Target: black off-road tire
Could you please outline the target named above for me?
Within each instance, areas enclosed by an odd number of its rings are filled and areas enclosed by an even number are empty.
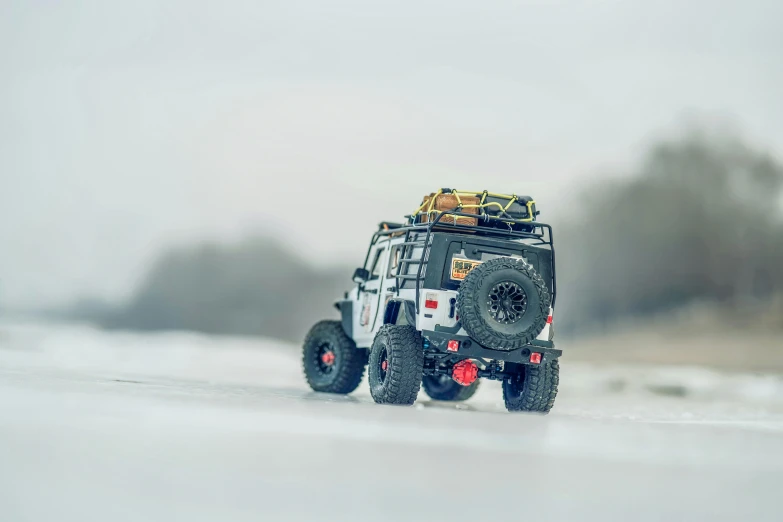
[[[431,399],[439,401],[464,401],[472,397],[476,392],[479,386],[480,381],[478,380],[467,386],[463,386],[459,384],[451,378],[447,380],[440,378],[440,376],[424,376],[422,379],[422,387],[424,391]]]
[[[414,403],[421,386],[424,356],[423,349],[423,342],[421,336],[414,326],[406,325],[394,325],[388,324],[381,327],[376,335],[370,350],[368,369],[368,378],[371,394],[376,403],[383,404],[410,405]]]
[[[544,328],[550,311],[551,297],[544,281],[532,266],[526,260],[515,258],[495,258],[479,265],[469,272],[460,286],[456,304],[457,313],[463,326],[470,336],[482,345],[491,349],[509,351],[524,347],[537,337]],[[513,324],[502,324],[491,316],[489,301],[491,291],[499,284],[510,283],[523,290],[526,298],[525,310]]]
[[[303,347],[303,357],[302,361],[304,374],[308,384],[314,391],[339,394],[347,394],[352,392],[360,385],[368,359],[368,350],[357,348],[354,342],[345,333],[339,321],[324,320],[318,323],[307,334]],[[328,367],[321,363],[321,353],[325,350],[330,350],[334,356],[333,364]]]
[[[559,363],[557,359],[540,366],[521,365],[520,371],[516,377],[504,379],[502,385],[504,402],[508,411],[513,412],[518,411],[548,413],[554,404],[558,389],[559,377]]]

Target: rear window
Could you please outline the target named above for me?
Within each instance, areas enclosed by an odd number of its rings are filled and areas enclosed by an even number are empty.
[[[502,257],[522,258],[528,261],[537,269],[539,263],[537,254],[526,249],[524,244],[518,243],[509,243],[499,247],[494,245],[460,241],[452,241],[449,246],[444,265],[442,287],[448,289],[457,289],[469,272],[477,266],[491,259]]]

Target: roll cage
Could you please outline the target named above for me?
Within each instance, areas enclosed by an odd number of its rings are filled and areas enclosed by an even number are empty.
[[[552,227],[548,224],[527,220],[515,220],[507,217],[499,218],[484,214],[478,215],[455,209],[439,211],[431,221],[424,223],[415,223],[416,215],[405,216],[411,223],[403,224],[382,222],[377,230],[373,235],[365,257],[364,266],[366,266],[373,248],[380,238],[398,236],[404,234],[404,240],[397,244],[402,247],[395,277],[395,293],[399,296],[401,282],[408,280],[415,282],[415,299],[416,313],[419,313],[420,292],[424,268],[429,258],[433,229],[437,228],[437,232],[454,233],[465,232],[478,236],[512,241],[517,240],[526,240],[526,244],[551,250],[552,298],[552,307],[554,307],[557,292],[556,287],[555,254]],[[507,229],[485,226],[460,224],[456,223],[456,217],[473,218],[485,223],[491,222],[507,224]],[[407,265],[417,265],[416,274],[405,274],[403,268]],[[441,222],[445,216],[455,216],[455,223]],[[414,256],[415,247],[421,247],[421,256]],[[514,230],[514,225],[523,226],[524,230]]]

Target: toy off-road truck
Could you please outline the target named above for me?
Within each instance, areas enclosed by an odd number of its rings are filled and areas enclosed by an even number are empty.
[[[303,349],[303,364],[306,380],[314,391],[347,394],[359,387],[366,365],[372,398],[379,404],[413,404],[422,386],[429,397],[442,401],[462,401],[475,394],[480,378],[502,380],[503,398],[508,411],[549,412],[556,398],[559,376],[558,358],[562,352],[554,348],[552,318],[556,293],[555,258],[551,226],[536,221],[537,210],[531,197],[443,189],[429,195],[404,224],[382,223],[372,237],[363,266],[354,272],[355,287],[336,303],[342,320],[318,322],[307,335]]]

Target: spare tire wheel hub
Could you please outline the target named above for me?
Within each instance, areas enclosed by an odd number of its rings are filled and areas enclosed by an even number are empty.
[[[524,290],[516,283],[511,281],[502,281],[493,286],[488,295],[487,303],[490,317],[497,322],[503,324],[512,324],[519,320],[525,314],[527,307],[527,295]]]

